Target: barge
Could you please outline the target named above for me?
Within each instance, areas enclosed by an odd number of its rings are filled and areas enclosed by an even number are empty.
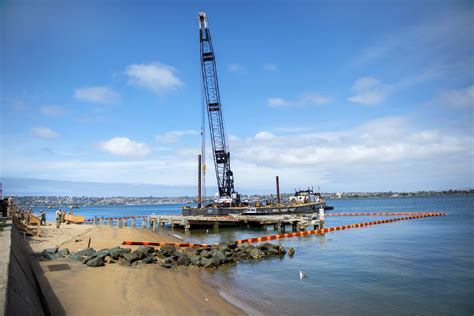
[[[266,202],[268,201],[243,202],[238,205],[228,205],[216,203],[213,203],[202,208],[184,206],[182,209],[182,216],[217,216],[240,215],[276,215],[299,214],[311,214],[316,212],[320,209],[329,210],[334,208],[326,205],[326,203],[319,193],[315,193],[311,190],[307,190],[301,190],[296,192],[295,195],[289,198],[288,202],[280,203]]]

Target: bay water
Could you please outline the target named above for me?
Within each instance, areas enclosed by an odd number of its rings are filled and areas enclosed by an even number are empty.
[[[223,288],[221,294],[232,302],[242,302],[252,314],[292,315],[296,313],[304,315],[460,315],[472,315],[474,311],[474,196],[444,196],[440,197],[416,197],[406,198],[329,200],[328,204],[334,206],[333,213],[346,212],[447,212],[448,216],[423,218],[333,232],[323,235],[283,239],[279,241],[284,247],[292,247],[297,251],[294,257],[273,258],[224,266],[217,270],[205,271],[205,278]],[[78,209],[74,212],[89,218],[95,216],[132,216],[156,214],[180,214],[181,205],[175,204],[158,205],[88,206]],[[189,233],[176,229],[171,232],[191,241],[209,243],[275,234],[274,230],[254,229],[220,228],[193,230]],[[387,217],[326,217],[325,227],[371,221]],[[48,220],[54,220],[54,210],[46,210]],[[300,280],[299,271],[307,272],[308,277]],[[36,214],[40,208],[34,208]]]

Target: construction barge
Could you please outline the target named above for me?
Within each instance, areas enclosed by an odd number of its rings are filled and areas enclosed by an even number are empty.
[[[262,216],[265,215],[281,215],[304,214],[312,214],[317,212],[321,209],[326,210],[334,209],[332,207],[328,207],[326,203],[319,193],[314,193],[311,189],[297,191],[294,196],[290,197],[288,202],[284,203],[280,203],[278,177],[277,180],[277,202],[275,203],[264,201],[247,202],[243,202],[238,205],[233,206],[231,205],[227,206],[217,203],[213,203],[203,208],[184,206],[182,209],[182,216],[217,216],[240,215]]]

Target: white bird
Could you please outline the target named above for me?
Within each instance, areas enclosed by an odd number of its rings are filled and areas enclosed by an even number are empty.
[[[299,272],[300,274],[300,279],[307,278],[308,277],[308,273],[306,272],[301,271]]]
[[[209,231],[210,230],[206,229],[206,233],[209,233]]]

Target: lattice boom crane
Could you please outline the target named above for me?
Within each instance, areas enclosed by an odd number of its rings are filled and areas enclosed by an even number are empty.
[[[215,58],[207,17],[203,11],[198,14],[199,26],[201,63],[203,90],[208,119],[210,133],[219,195],[221,201],[234,201],[239,198],[234,189],[234,182],[233,173],[230,168],[230,154],[226,145],[226,141],[222,110],[222,105],[220,99],[219,89]]]

